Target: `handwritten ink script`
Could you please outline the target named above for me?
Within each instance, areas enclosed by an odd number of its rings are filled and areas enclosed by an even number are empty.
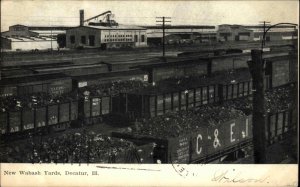
[[[213,182],[224,183],[269,183],[268,180],[271,177],[267,176],[263,176],[258,178],[251,178],[243,177],[241,172],[237,172],[233,169],[232,171],[228,170],[222,171],[216,171],[212,179]]]

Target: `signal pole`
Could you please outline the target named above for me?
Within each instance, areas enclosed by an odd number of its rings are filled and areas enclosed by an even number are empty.
[[[162,41],[163,47],[163,57],[165,57],[165,28],[166,24],[164,23],[169,23],[172,21],[168,20],[165,19],[171,19],[171,17],[156,17],[157,19],[161,19],[163,20],[158,20],[155,22],[162,23],[163,37],[163,43]]]

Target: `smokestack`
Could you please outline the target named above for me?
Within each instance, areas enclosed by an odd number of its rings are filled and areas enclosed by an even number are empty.
[[[84,24],[84,10],[80,10],[80,26],[83,26]]]

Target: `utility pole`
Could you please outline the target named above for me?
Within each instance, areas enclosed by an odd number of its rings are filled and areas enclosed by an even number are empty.
[[[252,50],[251,53],[252,60],[247,62],[248,64],[253,81],[253,136],[254,158],[254,162],[257,163],[264,163],[266,162],[266,158],[265,135],[265,111],[264,86],[263,82],[264,78],[264,63],[262,58],[262,50]]]
[[[172,21],[168,20],[165,19],[171,19],[171,17],[156,17],[157,19],[161,19],[163,20],[158,20],[155,22],[162,23],[163,37],[163,43],[162,41],[163,47],[163,57],[165,57],[165,29],[166,23],[170,23]]]
[[[265,39],[266,35],[265,37],[266,29],[266,23],[270,24],[270,22],[263,21],[259,22],[263,24],[263,35],[261,48],[263,51],[263,47],[265,46]]]

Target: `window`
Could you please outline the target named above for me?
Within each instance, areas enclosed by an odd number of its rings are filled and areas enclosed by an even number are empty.
[[[138,36],[136,34],[134,37],[134,41],[137,42],[138,42]]]
[[[71,44],[74,44],[75,42],[75,37],[76,36],[72,35],[71,34],[70,39]]]
[[[145,42],[145,35],[141,35],[141,42]]]
[[[85,36],[81,36],[81,42],[82,44],[86,44],[86,37]]]
[[[89,46],[94,46],[95,44],[95,36],[93,35],[89,35]]]

